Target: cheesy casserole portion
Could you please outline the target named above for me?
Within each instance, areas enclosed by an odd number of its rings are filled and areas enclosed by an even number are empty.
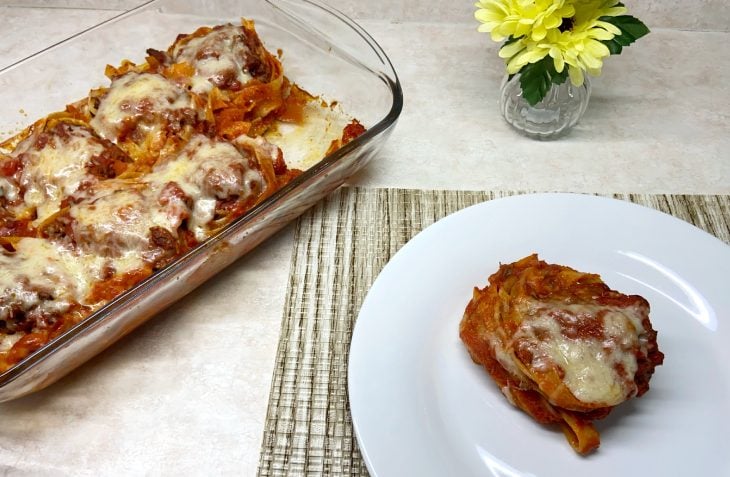
[[[600,439],[592,421],[606,416],[616,405],[647,392],[654,369],[663,362],[663,354],[658,350],[657,335],[649,319],[649,303],[639,295],[625,295],[610,289],[597,275],[579,272],[568,267],[546,263],[533,254],[514,263],[501,265],[498,271],[489,277],[489,285],[483,289],[475,288],[460,325],[460,336],[475,363],[482,365],[494,380],[508,401],[544,424],[559,424],[572,447],[582,455],[599,447]]]

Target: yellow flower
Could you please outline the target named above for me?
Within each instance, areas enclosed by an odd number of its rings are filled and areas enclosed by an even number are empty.
[[[534,63],[539,61],[549,54],[547,50],[537,47],[537,43],[529,40],[521,39],[506,44],[499,50],[499,56],[507,60],[507,73],[511,75],[520,71],[522,67],[530,63]]]
[[[567,0],[480,0],[476,5],[475,18],[483,24],[477,29],[482,32],[490,32],[493,41],[501,41],[510,36],[515,38],[524,37],[539,41],[545,38],[549,30],[559,27],[562,23],[564,18],[571,17],[575,12],[573,5]]]
[[[507,72],[514,75],[525,65],[539,61],[549,55],[553,60],[556,71],[562,73],[567,64],[569,77],[574,85],[579,86],[584,83],[584,71],[596,77],[600,74],[604,58],[610,55],[609,49],[602,41],[610,40],[621,33],[617,27],[609,23],[599,20],[601,17],[621,15],[627,11],[624,6],[616,6],[619,0],[575,0],[575,14],[572,18],[566,19],[562,27],[548,30],[544,38],[540,40],[522,38],[518,40],[504,45],[498,54],[507,60]]]

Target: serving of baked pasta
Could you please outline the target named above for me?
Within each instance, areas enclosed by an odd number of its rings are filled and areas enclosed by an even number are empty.
[[[110,84],[90,91],[87,97],[68,105],[63,111],[48,115],[0,144],[0,373],[80,322],[114,298],[190,251],[297,177],[300,171],[291,167],[281,149],[265,137],[282,124],[302,124],[307,107],[329,108],[328,104],[304,91],[285,77],[280,60],[265,49],[249,19],[240,23],[200,28],[192,33],[181,35],[165,50],[148,49],[146,61],[138,65],[129,61],[105,69]],[[325,147],[329,153],[364,132],[363,126],[351,119]]]
[[[600,443],[599,434],[592,422],[608,415],[614,407],[633,397],[639,397],[648,391],[650,379],[656,367],[663,363],[663,354],[658,350],[657,335],[649,319],[650,304],[639,295],[625,295],[609,288],[598,275],[580,272],[568,267],[543,262],[534,254],[513,263],[502,264],[484,289],[475,288],[460,325],[460,336],[474,362],[484,367],[509,402],[527,413],[540,423],[559,425],[571,446],[582,455],[597,449]]]

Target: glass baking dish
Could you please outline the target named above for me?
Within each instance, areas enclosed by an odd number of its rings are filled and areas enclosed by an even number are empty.
[[[107,84],[103,73],[105,64],[118,64],[123,58],[142,62],[147,47],[164,49],[181,33],[190,33],[200,26],[239,22],[241,17],[253,18],[260,37],[269,51],[281,50],[285,75],[311,93],[336,101],[347,114],[358,119],[368,130],[364,134],[310,167],[301,175],[201,245],[115,299],[86,319],[0,375],[0,401],[11,400],[46,387],[71,371],[201,284],[274,233],[339,186],[374,157],[392,130],[402,109],[402,90],[396,73],[384,51],[364,29],[336,10],[315,1],[299,0],[279,0],[191,1],[155,0],[100,24],[0,71],[0,137],[5,138],[37,119],[85,96],[91,88]]]

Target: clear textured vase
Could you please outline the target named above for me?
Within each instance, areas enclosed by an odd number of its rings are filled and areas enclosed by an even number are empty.
[[[586,77],[582,86],[576,87],[568,80],[559,85],[553,84],[543,100],[534,106],[530,105],[523,97],[518,74],[509,79],[505,77],[501,89],[500,108],[503,116],[507,122],[520,132],[535,139],[554,139],[568,132],[572,127],[576,125],[585,112],[589,101],[591,90],[589,79]]]

